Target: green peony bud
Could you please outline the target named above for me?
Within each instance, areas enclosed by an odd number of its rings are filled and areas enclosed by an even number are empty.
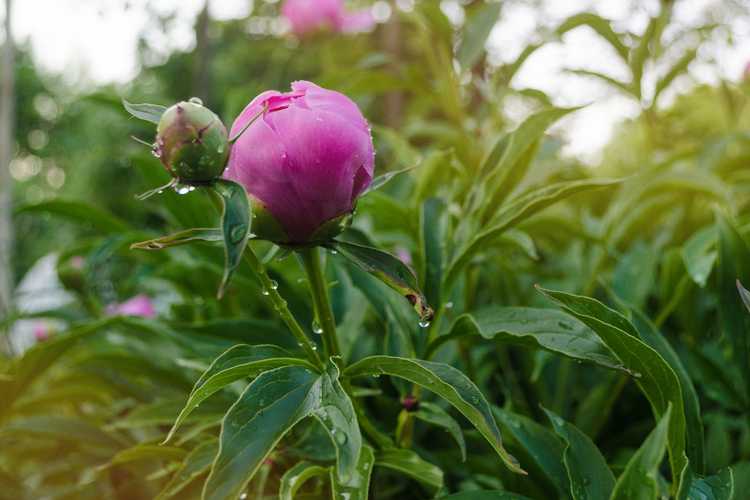
[[[186,102],[179,102],[166,110],[159,121],[154,152],[173,176],[180,182],[188,184],[206,182],[221,176],[226,165],[229,153],[228,135],[225,127],[217,115],[203,105],[199,99],[194,98]]]

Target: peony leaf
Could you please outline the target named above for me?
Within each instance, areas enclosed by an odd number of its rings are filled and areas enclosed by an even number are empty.
[[[240,344],[232,347],[216,358],[196,382],[186,402],[163,443],[167,443],[174,435],[177,430],[194,409],[209,397],[228,385],[238,380],[250,377],[263,371],[283,366],[297,365],[313,368],[307,361],[293,357],[288,351],[273,345],[248,345]]]
[[[251,383],[225,415],[222,425],[219,451],[204,487],[203,496],[204,500],[221,500],[237,497],[281,438],[298,422],[307,416],[313,416],[320,422],[329,434],[336,450],[337,460],[336,472],[340,481],[347,482],[355,472],[361,449],[362,441],[352,403],[338,381],[338,368],[331,362],[326,372],[319,374],[301,366],[286,366],[263,373]]]
[[[420,289],[414,272],[398,258],[390,254],[375,248],[343,241],[334,240],[327,245],[349,261],[378,279],[391,288],[405,296],[413,306],[420,318],[420,322],[429,322],[432,318],[434,313]]]
[[[367,500],[369,491],[370,478],[375,461],[374,450],[369,446],[363,445],[356,468],[354,472],[349,479],[345,481],[341,481],[333,469],[330,469],[330,475],[332,494],[332,498],[336,499],[357,500]]]
[[[467,335],[478,336],[485,339],[543,349],[575,359],[592,362],[608,368],[627,371],[590,328],[566,314],[553,309],[518,307],[506,307],[490,306],[475,313],[462,315],[458,317],[447,334],[437,337],[428,347],[426,356],[428,358],[447,342]]]
[[[387,448],[377,452],[375,465],[399,471],[419,481],[436,489],[442,488],[443,484],[443,471],[438,467],[424,460],[415,452],[409,449]]]
[[[223,209],[221,221],[225,247],[225,263],[224,272],[218,292],[218,298],[222,297],[232,275],[241,260],[250,235],[251,223],[251,209],[245,189],[239,184],[226,179],[216,179],[212,185],[214,191],[221,197],[223,204]]]
[[[167,109],[165,106],[145,103],[138,104],[129,102],[123,98],[122,103],[128,113],[137,118],[156,124],[158,124],[163,114]]]
[[[474,383],[460,371],[446,364],[406,358],[387,356],[369,356],[345,368],[344,375],[350,377],[385,374],[405,379],[419,385],[443,398],[463,414],[479,431],[495,450],[510,470],[519,473],[525,473],[520,467],[516,459],[503,448],[501,435],[491,411],[490,405]]]
[[[223,234],[221,230],[217,228],[192,228],[173,234],[135,243],[130,246],[131,249],[152,250],[158,250],[175,246],[184,245],[197,241],[218,242],[223,240]]]

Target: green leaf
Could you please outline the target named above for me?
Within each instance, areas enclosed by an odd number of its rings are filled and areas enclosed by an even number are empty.
[[[697,49],[693,48],[686,51],[671,67],[664,77],[657,82],[653,100],[655,104],[662,92],[680,75],[686,72],[690,63],[697,57]]]
[[[297,492],[306,481],[316,476],[323,476],[329,473],[329,467],[324,467],[303,461],[296,464],[285,472],[281,479],[279,490],[279,500],[293,500]],[[363,447],[363,451],[360,455],[365,455],[365,450],[369,447]]]
[[[419,409],[413,414],[416,418],[433,425],[444,428],[456,442],[459,447],[462,457],[462,461],[466,462],[466,446],[462,430],[457,421],[441,407],[431,402],[423,401],[419,403]]]
[[[529,418],[498,407],[493,407],[493,412],[497,419],[511,435],[517,444],[519,455],[522,451],[536,467],[542,475],[546,477],[554,487],[559,497],[564,498],[569,490],[569,481],[561,460],[563,453],[563,446],[561,442],[553,432]]]
[[[433,487],[439,490],[443,485],[443,471],[438,467],[424,460],[415,452],[409,449],[389,448],[377,451],[375,465],[384,467],[401,472],[420,482]]]
[[[121,322],[120,318],[114,317],[92,322],[64,333],[59,334],[44,342],[36,344],[25,352],[22,357],[18,358],[11,362],[0,381],[0,415],[11,409],[15,401],[64,354],[82,340],[110,326]]]
[[[22,205],[15,209],[15,214],[30,213],[47,213],[65,218],[77,223],[82,224],[90,225],[98,231],[106,234],[127,232],[132,229],[126,222],[111,214],[89,204],[77,201],[59,199],[55,199],[34,204]]]
[[[586,12],[574,15],[566,19],[557,29],[557,34],[562,35],[580,26],[587,26],[591,28],[609,43],[615,50],[620,57],[627,63],[629,55],[629,50],[618,34],[613,29],[609,20],[595,14]]]
[[[668,430],[670,426],[671,405],[669,405],[657,425],[626,465],[625,469],[617,481],[611,496],[611,500],[639,500],[656,499],[659,491],[657,482],[658,478],[658,470],[665,453],[668,439]]]
[[[582,191],[609,186],[619,183],[620,179],[586,179],[578,181],[563,182],[544,187],[522,195],[508,203],[506,208],[496,215],[490,223],[488,228],[481,231],[460,249],[449,266],[445,276],[444,286],[448,291],[463,269],[478,251],[488,248],[493,241],[507,230],[522,222],[547,207],[565,198]]]
[[[742,284],[739,279],[736,282],[736,284],[740,297],[748,311],[750,312],[750,293]]]
[[[688,500],[731,500],[735,499],[739,500],[741,497],[735,495],[735,491],[748,491],[743,489],[742,490],[735,487],[734,474],[732,468],[723,468],[715,474],[707,477],[697,477],[692,480],[687,496]]]
[[[527,497],[506,491],[494,490],[470,490],[468,491],[461,492],[445,496],[439,497],[439,500],[531,500]]]
[[[323,426],[330,435],[337,454],[337,473],[341,481],[346,481],[354,473],[362,443],[356,416],[351,402],[338,381],[338,369],[332,362],[325,373],[319,375],[301,366],[288,366],[265,372],[250,383],[238,400],[225,415],[221,431],[219,451],[204,487],[203,498],[207,500],[223,500],[237,497],[261,465],[264,459],[288,430],[305,417],[314,416]]]
[[[116,465],[145,460],[153,460],[180,461],[186,457],[187,453],[185,450],[176,447],[142,444],[138,444],[132,447],[122,450],[115,454],[110,461],[103,467],[110,467]]]
[[[566,443],[563,459],[570,483],[570,492],[574,500],[593,500],[609,498],[615,483],[615,478],[600,451],[588,436],[573,425],[545,408],[543,408],[551,422],[555,431]]]
[[[629,83],[623,82],[605,74],[595,71],[583,69],[575,69],[569,68],[564,71],[568,73],[580,76],[588,77],[600,80],[605,83],[629,95],[633,95],[635,91]]]
[[[424,295],[419,288],[416,277],[411,269],[399,259],[392,255],[377,249],[370,247],[342,241],[333,241],[329,246],[342,256],[366,272],[372,275],[391,288],[403,295],[413,306],[421,321],[431,321],[433,314],[433,310],[428,304]]]
[[[249,237],[251,226],[251,209],[245,189],[240,184],[224,179],[216,179],[212,185],[215,191],[221,198],[223,203],[222,224],[221,224],[224,237],[225,249],[225,263],[224,272],[218,293],[219,299],[223,296],[225,289],[228,284],[232,274],[240,262]]]
[[[641,339],[658,352],[674,371],[679,380],[685,411],[686,433],[686,453],[692,469],[699,473],[703,473],[705,465],[704,450],[704,433],[698,396],[689,374],[679,357],[667,340],[658,330],[656,326],[639,310],[635,308],[629,308],[633,323]]]
[[[487,199],[486,210],[497,208],[502,201],[517,185],[525,175],[533,155],[530,154],[542,140],[547,129],[564,116],[581,108],[548,108],[531,115],[512,132],[502,137],[498,140],[480,168],[480,176],[488,178],[488,185],[496,187]],[[502,197],[499,193],[505,193]]]
[[[163,114],[167,108],[164,106],[153,104],[144,103],[140,104],[131,103],[122,98],[122,103],[128,113],[137,118],[156,124],[158,124]]]
[[[215,228],[194,228],[182,231],[173,234],[135,243],[130,246],[131,249],[152,250],[159,250],[170,247],[188,244],[197,241],[216,242],[223,241],[224,238],[222,230]]]
[[[693,234],[683,245],[681,251],[682,258],[689,275],[694,282],[703,288],[705,286],[717,259],[716,243],[717,239],[716,226],[710,226]]]
[[[717,269],[718,305],[721,328],[724,335],[732,346],[732,357],[742,376],[745,383],[740,382],[740,387],[744,387],[746,403],[750,398],[750,366],[748,356],[750,356],[750,345],[748,341],[748,315],[741,297],[737,292],[736,284],[738,280],[742,282],[750,282],[750,251],[732,221],[717,211],[718,239],[718,265]]]
[[[293,357],[288,351],[273,345],[249,345],[240,344],[233,346],[216,358],[196,382],[185,404],[163,443],[167,443],[174,435],[176,431],[193,410],[209,397],[226,386],[238,380],[256,375],[260,372],[279,367],[293,365],[302,366],[314,370],[313,365],[302,359]]]
[[[543,349],[575,359],[592,362],[610,368],[624,370],[622,365],[589,327],[560,311],[552,309],[517,307],[502,307],[492,306],[471,314],[464,314],[458,317],[447,334],[437,338],[428,347],[426,358],[435,353],[440,346],[449,341],[468,335],[478,335],[485,339]]]
[[[369,492],[370,479],[375,460],[374,450],[369,446],[363,445],[355,471],[347,481],[341,481],[331,468],[330,473],[330,477],[333,499],[360,500],[367,500]]]
[[[13,419],[0,426],[0,436],[12,436],[27,439],[31,436],[95,447],[105,450],[113,451],[123,447],[123,443],[113,435],[102,430],[90,423],[82,419],[64,416],[40,415],[35,415]]]
[[[477,62],[484,50],[485,45],[489,36],[499,17],[501,9],[501,2],[487,2],[475,10],[471,15],[467,21],[463,31],[462,39],[458,47],[456,56],[462,68],[466,70],[470,69]]]
[[[421,247],[423,258],[423,266],[424,287],[426,299],[433,307],[440,307],[442,302],[441,291],[443,264],[443,247],[445,239],[445,227],[444,220],[445,204],[440,198],[433,198],[426,199],[422,205],[420,221]]]
[[[563,306],[565,310],[593,329],[610,349],[634,375],[636,383],[649,401],[656,418],[661,419],[668,407],[672,407],[669,428],[669,440],[670,462],[673,478],[680,478],[687,464],[685,435],[686,423],[682,393],[678,377],[673,370],[657,351],[639,339],[637,330],[625,317],[592,298],[539,288],[540,291]]]
[[[370,192],[381,188],[397,176],[410,171],[416,168],[416,165],[405,168],[399,170],[391,171],[374,178],[370,184],[365,190],[361,196],[363,196]]]
[[[206,473],[209,469],[218,451],[218,441],[212,439],[202,443],[193,449],[185,458],[181,466],[174,474],[170,480],[157,496],[155,500],[165,500],[173,497],[200,475]]]
[[[495,450],[510,470],[524,474],[517,461],[503,448],[501,435],[494,419],[488,402],[473,382],[457,369],[445,364],[413,359],[384,356],[373,356],[362,359],[346,368],[344,376],[351,377],[386,374],[404,379],[421,386],[443,398],[463,414],[480,432]]]

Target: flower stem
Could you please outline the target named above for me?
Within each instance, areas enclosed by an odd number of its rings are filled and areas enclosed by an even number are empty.
[[[287,303],[276,290],[276,286],[269,276],[265,268],[249,245],[248,245],[243,254],[243,258],[248,265],[259,280],[263,289],[268,293],[268,297],[280,318],[286,325],[294,336],[299,344],[305,351],[312,362],[322,368],[322,363],[314,344],[308,337],[296,319],[288,308]]]
[[[337,337],[335,320],[331,307],[328,294],[328,288],[323,273],[318,247],[303,248],[297,252],[307,275],[314,304],[316,318],[322,331],[324,349],[326,357],[335,356],[340,356],[340,350]]]
[[[310,361],[314,363],[317,367],[323,368],[323,364],[317,352],[315,345],[307,335],[289,309],[286,300],[278,293],[276,284],[270,279],[264,266],[248,243],[243,253],[243,259],[249,266],[251,270],[260,282],[263,289],[268,293],[268,297],[281,320],[284,322],[297,341],[299,346],[305,351]],[[223,203],[218,195],[212,192],[209,197],[212,202],[221,215],[223,209]]]

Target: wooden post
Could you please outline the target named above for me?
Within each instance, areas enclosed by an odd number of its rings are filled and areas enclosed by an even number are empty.
[[[4,318],[10,310],[13,286],[12,261],[11,257],[13,234],[11,207],[12,183],[9,167],[13,154],[14,144],[14,51],[11,30],[11,0],[5,0],[5,20],[4,25],[5,37],[0,68],[0,219],[0,318]],[[0,348],[4,349],[7,355],[12,353],[9,337],[5,332],[0,332],[5,342],[0,342]]]

